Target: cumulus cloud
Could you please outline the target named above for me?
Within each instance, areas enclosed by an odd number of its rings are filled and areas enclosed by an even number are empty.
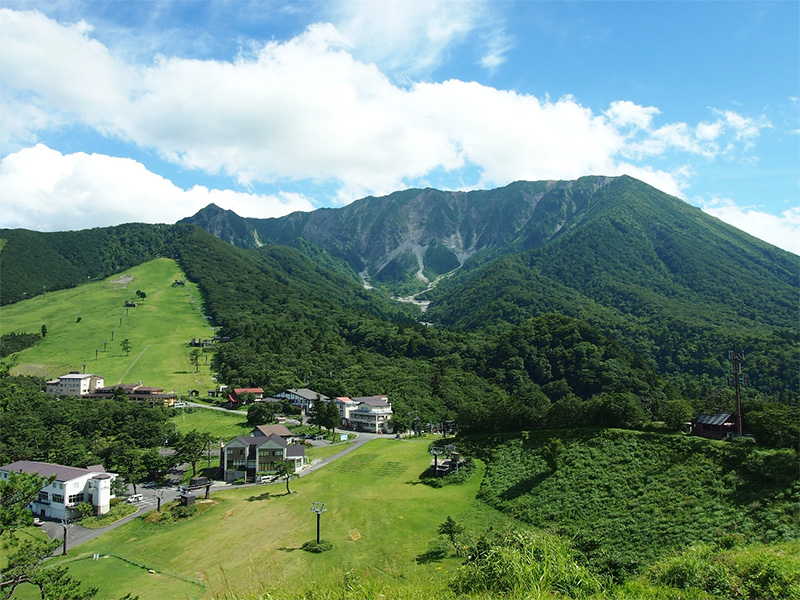
[[[407,43],[421,64],[438,61],[449,45],[480,24],[485,2],[435,3],[423,10],[424,28],[412,8],[423,4],[393,3],[380,11],[373,2],[345,2],[334,25],[319,22],[292,39],[251,45],[232,60],[203,60],[159,55],[149,64],[133,64],[93,38],[90,24],[62,24],[39,13],[0,9],[3,69],[0,111],[15,115],[4,124],[5,153],[29,147],[5,158],[4,169],[18,168],[20,157],[44,159],[44,147],[29,148],[40,133],[65,124],[89,127],[106,136],[149,149],[182,168],[226,175],[245,185],[309,182],[330,187],[340,202],[422,184],[435,173],[455,174],[468,187],[492,187],[518,179],[568,179],[588,174],[630,174],[679,196],[687,173],[641,164],[641,160],[677,152],[710,157],[750,143],[768,123],[729,111],[714,111],[713,120],[695,125],[680,123],[655,124],[659,108],[618,100],[600,114],[569,96],[553,100],[458,80],[397,85],[380,65],[392,57],[363,58],[384,47]],[[97,155],[71,154],[54,158],[50,155],[51,167],[68,171],[58,181],[60,193],[38,189],[30,197],[42,203],[40,219],[47,221],[64,202],[82,216],[91,212],[81,198],[91,198],[95,215],[105,210],[114,223],[137,218],[120,204],[99,208],[109,198],[90,174],[125,198],[132,197],[95,167],[106,160],[125,182],[140,177],[135,204],[160,210],[173,205],[182,207],[159,221],[190,215],[192,200],[215,192],[183,190],[136,162]],[[311,209],[307,198],[265,197],[221,191],[237,203],[265,202],[264,208],[248,216],[271,216],[274,207]],[[504,40],[500,35],[487,67],[501,64]],[[149,196],[172,199],[163,205],[146,201]]]
[[[95,154],[77,153],[65,155],[42,144],[6,156],[0,163],[0,196],[4,201],[3,227],[35,229],[41,231],[74,230],[132,222],[152,222],[171,223],[191,215],[211,202],[244,216],[256,215],[260,217],[281,216],[294,211],[306,211],[315,209],[309,199],[295,193],[278,197],[242,193],[229,190],[213,190],[199,185],[185,190],[160,176],[149,171],[140,163],[131,159]]]
[[[800,207],[796,206],[789,208],[779,216],[767,213],[752,206],[739,206],[732,199],[716,197],[707,200],[697,200],[698,204],[703,211],[751,235],[800,256]]]
[[[383,71],[397,74],[401,79],[427,74],[444,59],[452,46],[463,41],[471,31],[487,28],[487,0],[467,0],[456,2],[432,2],[428,0],[387,0],[380,2],[369,0],[345,0],[331,4],[331,19],[352,43],[352,51],[363,61],[376,63]],[[493,50],[494,57],[486,59],[495,66],[502,62],[503,49],[497,45]]]

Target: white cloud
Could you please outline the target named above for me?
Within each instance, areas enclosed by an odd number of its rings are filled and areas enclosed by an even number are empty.
[[[471,31],[485,27],[488,12],[486,0],[443,1],[421,0],[386,0],[379,2],[371,0],[346,0],[333,4],[331,16],[336,26],[353,42],[353,53],[363,60],[376,63],[382,70],[405,77],[426,74],[445,59],[447,53],[454,44],[462,42]],[[498,48],[496,52],[498,61],[501,53]]]
[[[655,107],[644,107],[636,104],[630,101],[613,101],[609,108],[605,113],[613,124],[620,127],[632,126],[641,129],[649,129],[654,116],[661,112]]]
[[[229,190],[211,190],[198,185],[186,191],[160,176],[149,171],[141,164],[131,159],[95,154],[76,153],[65,155],[40,144],[6,156],[0,164],[0,196],[4,201],[2,227],[32,229],[41,231],[74,230],[132,222],[171,223],[190,215],[212,202],[243,216],[281,216],[297,210],[307,211],[315,208],[308,199],[297,194],[276,197],[242,193]]]
[[[739,206],[732,199],[715,197],[708,200],[696,201],[703,211],[751,235],[800,256],[800,207],[795,206],[785,211],[779,216],[764,212],[755,207],[749,206]]]
[[[613,102],[605,113],[597,113],[568,96],[554,101],[459,80],[397,86],[377,64],[355,58],[380,50],[379,39],[390,49],[406,42],[421,64],[432,64],[467,32],[480,27],[485,2],[413,4],[397,3],[379,11],[375,2],[346,2],[338,20],[340,28],[320,22],[289,41],[271,41],[228,61],[159,56],[149,65],[132,64],[93,39],[88,24],[61,24],[38,13],[0,9],[3,69],[1,108],[5,114],[22,115],[3,122],[7,151],[30,146],[40,133],[62,125],[89,126],[101,134],[152,149],[174,164],[212,174],[223,173],[245,184],[313,181],[339,188],[333,192],[343,202],[368,194],[381,194],[424,182],[433,173],[480,173],[465,185],[489,187],[520,179],[568,179],[588,174],[630,174],[678,196],[688,175],[639,162],[673,153],[712,157],[753,140],[768,123],[726,111],[714,111],[714,122],[653,125],[660,110],[628,101]],[[143,180],[179,203],[190,203],[192,196],[133,161],[124,170],[119,159],[106,158],[129,179],[137,168]],[[110,201],[90,175],[117,189],[98,169],[87,168],[81,181],[95,203]],[[31,197],[42,202],[43,220],[64,198],[39,191]],[[101,156],[71,154],[53,162],[98,165]],[[94,205],[93,212],[105,210],[116,223],[130,218],[123,207]],[[75,169],[60,183],[66,192],[82,197]],[[277,199],[266,198],[267,209],[248,211],[251,216],[266,216]],[[235,195],[236,202],[261,201],[261,196]],[[501,44],[488,65],[501,63],[503,48]],[[289,196],[277,200],[277,205],[296,206]],[[79,200],[68,200],[76,212],[82,210]],[[192,213],[181,208],[172,219]]]

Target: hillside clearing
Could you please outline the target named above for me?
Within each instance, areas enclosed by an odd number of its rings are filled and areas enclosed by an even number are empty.
[[[210,349],[201,358],[197,373],[190,363],[188,342],[193,338],[212,338],[214,331],[202,314],[199,290],[188,281],[184,286],[171,286],[175,279],[186,279],[174,260],[162,258],[154,260],[102,281],[89,283],[70,289],[53,292],[3,307],[0,333],[21,332],[38,332],[46,325],[47,335],[37,345],[16,354],[12,373],[52,378],[74,370],[102,374],[107,385],[138,382],[176,392],[215,387],[210,371]],[[125,353],[120,345],[125,338],[130,342],[130,353]],[[136,301],[137,306],[125,308],[125,301]],[[147,294],[144,299],[136,298],[137,289]]]

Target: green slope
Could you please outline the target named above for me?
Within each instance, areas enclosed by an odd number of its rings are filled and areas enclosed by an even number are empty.
[[[20,229],[12,230],[0,230],[0,235],[6,242],[0,254],[3,284],[0,288],[0,304],[5,305],[50,291],[71,287],[110,276],[115,273],[161,256],[172,256],[171,244],[186,228],[162,225],[133,224],[79,231],[43,233]]]
[[[210,378],[210,351],[200,362],[198,373],[189,361],[189,341],[193,338],[211,338],[215,334],[202,312],[202,298],[196,286],[187,281],[185,287],[171,286],[175,280],[185,278],[173,259],[154,260],[101,281],[87,284],[71,289],[52,292],[1,308],[0,333],[19,332],[39,333],[43,324],[47,329],[47,336],[35,346],[15,355],[13,373],[28,374],[50,378],[75,370],[96,373],[105,377],[106,384],[142,382],[146,385],[184,392],[190,389],[206,389],[215,385]],[[120,346],[122,339],[129,339],[131,349],[127,356]],[[136,301],[136,308],[125,308],[124,303],[130,300]],[[147,294],[144,300],[136,298],[137,289]]]
[[[488,466],[479,496],[496,508],[538,527],[568,536],[594,567],[618,578],[643,569],[657,559],[700,542],[749,543],[800,539],[799,505],[800,491],[796,450],[764,451],[753,446],[675,435],[661,435],[619,430],[532,431],[521,436],[469,439],[468,451],[481,457]]]
[[[593,203],[575,216],[552,242],[538,249],[508,257],[441,283],[430,295],[432,301],[425,319],[449,326],[472,329],[517,323],[552,311],[586,320],[616,339],[624,342],[675,380],[681,393],[695,396],[698,391],[687,388],[686,377],[724,378],[728,367],[724,360],[729,349],[742,349],[749,357],[748,371],[753,387],[777,400],[796,401],[800,382],[795,366],[800,358],[800,345],[797,337],[798,257],[756,240],[684,203],[631,178],[620,177],[602,189]]]

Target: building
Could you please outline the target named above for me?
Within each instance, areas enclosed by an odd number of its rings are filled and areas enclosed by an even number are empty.
[[[723,439],[738,434],[737,419],[736,415],[727,412],[723,412],[712,415],[706,414],[699,414],[692,419],[690,423],[691,427],[690,434],[713,439]]]
[[[383,395],[348,399],[350,398],[336,398],[340,407],[340,414],[343,410],[346,415],[342,424],[355,430],[376,433],[386,433],[391,432],[391,425],[390,420],[393,413],[387,396]]]
[[[319,400],[328,402],[330,398],[322,394],[306,388],[300,388],[298,389],[287,389],[273,395],[270,399],[277,400],[289,400],[292,405],[300,409],[303,414],[308,414],[313,403]]]
[[[54,480],[40,491],[38,497],[29,507],[36,516],[55,519],[70,519],[76,516],[74,508],[79,504],[85,502],[92,505],[95,515],[101,515],[107,513],[110,507],[110,500],[113,496],[111,486],[117,474],[105,472],[101,465],[84,468],[71,467],[48,463],[31,461],[19,461],[0,467],[0,478],[7,479],[10,473],[25,473],[45,478],[55,476]]]
[[[161,405],[166,407],[173,406],[177,400],[175,392],[165,393],[163,388],[145,386],[139,381],[137,384],[120,384],[109,386],[97,387],[94,392],[86,395],[85,397],[101,399],[109,399],[114,397],[116,390],[121,389],[125,394],[128,400],[139,402],[145,402],[154,405]]]
[[[96,388],[104,386],[104,380],[102,376],[91,374],[84,374],[74,371],[55,379],[46,381],[44,390],[48,393],[59,396],[85,396],[96,391]]]
[[[305,445],[291,443],[293,434],[283,425],[256,426],[249,436],[239,436],[221,448],[220,463],[224,480],[229,482],[238,479],[255,482],[258,476],[276,474],[280,462],[288,461],[295,472],[301,468],[305,460]]]
[[[246,404],[250,401],[245,394],[252,394],[252,402],[261,402],[264,398],[264,392],[262,388],[258,387],[252,387],[250,388],[234,388],[231,395],[229,396],[229,400],[234,403]]]

